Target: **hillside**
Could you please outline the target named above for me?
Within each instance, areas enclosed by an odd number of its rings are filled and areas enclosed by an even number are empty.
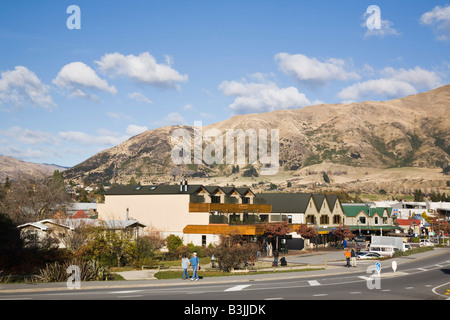
[[[41,177],[51,176],[55,170],[63,171],[66,168],[55,165],[34,163],[27,162],[20,160],[7,156],[0,156],[0,181],[2,182],[8,177],[11,179],[19,178],[22,175],[30,176]]]
[[[297,185],[315,185],[321,181],[322,172],[330,172],[331,185],[356,185],[366,178],[371,177],[369,172],[399,168],[410,168],[403,178],[405,186],[410,188],[431,179],[436,182],[431,188],[443,186],[448,178],[441,173],[443,168],[449,164],[450,156],[450,84],[434,90],[394,100],[379,102],[370,101],[346,104],[322,104],[294,110],[281,110],[267,113],[239,115],[203,128],[203,132],[209,129],[220,129],[223,133],[228,129],[274,129],[279,129],[280,168],[277,175],[243,178],[242,174],[249,166],[241,168],[239,173],[232,173],[233,165],[175,165],[170,157],[174,143],[171,139],[171,132],[181,126],[170,126],[147,131],[130,139],[115,147],[103,151],[63,173],[66,179],[79,180],[88,179],[92,182],[126,183],[133,177],[142,183],[159,183],[177,181],[180,176],[187,176],[193,179],[224,181],[235,184],[275,181],[284,185],[289,179]],[[384,179],[379,176],[369,179],[382,187]],[[319,172],[315,183],[305,178]],[[351,174],[353,178],[341,180]],[[386,183],[395,183],[387,178]],[[414,176],[414,183],[409,180]],[[185,127],[192,131],[192,127]]]

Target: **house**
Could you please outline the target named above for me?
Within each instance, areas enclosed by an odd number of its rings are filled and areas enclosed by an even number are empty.
[[[341,224],[343,220],[343,211],[341,203],[336,195],[331,195],[304,193],[262,193],[257,196],[264,199],[272,205],[271,222],[288,220],[293,230],[286,242],[289,249],[302,249],[306,245],[301,238],[295,231],[299,224],[306,224],[314,227],[319,235],[315,242],[319,245],[326,245],[335,238],[332,234],[334,228]]]
[[[389,233],[399,229],[399,227],[394,225],[394,218],[391,207],[375,207],[365,204],[343,204],[344,218],[344,224],[348,226],[353,232],[360,236],[381,235]]]
[[[41,247],[49,245],[56,246],[59,248],[67,248],[67,240],[78,230],[85,227],[102,227],[112,231],[116,231],[120,230],[128,232],[135,238],[139,235],[143,235],[143,229],[147,227],[146,225],[134,220],[109,220],[103,221],[95,219],[85,218],[80,218],[76,219],[47,219],[36,222],[32,222],[24,224],[18,226],[25,246],[34,246]]]
[[[422,220],[420,219],[397,219],[396,221],[401,230],[398,231],[401,233],[406,234],[410,236],[419,235],[421,234],[421,230]]]

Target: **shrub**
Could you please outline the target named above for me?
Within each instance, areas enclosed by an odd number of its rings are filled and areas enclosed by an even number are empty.
[[[107,280],[111,277],[107,268],[101,267],[98,261],[94,260],[86,261],[74,259],[61,263],[57,262],[46,264],[45,268],[41,269],[39,274],[33,276],[33,282],[65,282],[69,277],[71,275],[67,273],[67,268],[72,265],[77,265],[80,269],[80,277],[81,281],[102,281]]]

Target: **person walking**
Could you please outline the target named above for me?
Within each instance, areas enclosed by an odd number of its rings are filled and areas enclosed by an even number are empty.
[[[351,265],[352,267],[356,267],[356,253],[354,249],[352,247],[351,254]]]
[[[183,273],[182,278],[183,280],[188,279],[190,278],[188,272],[188,268],[190,263],[189,260],[185,254],[182,259],[182,263]]]
[[[193,255],[190,260],[190,264],[192,265],[193,273],[193,277],[192,275],[191,281],[198,281],[199,277],[198,278],[199,263],[199,259],[196,252],[194,252]]]
[[[351,254],[349,250],[347,248],[344,254],[346,258],[346,267],[350,267],[350,262]]]

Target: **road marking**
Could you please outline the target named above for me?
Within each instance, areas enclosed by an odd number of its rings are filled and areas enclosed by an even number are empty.
[[[127,291],[118,291],[108,292],[111,294],[125,294],[139,292],[143,290],[129,290]]]
[[[317,297],[322,296],[326,296],[329,294],[314,294],[313,296]]]
[[[251,285],[238,285],[233,287],[232,287],[225,290],[224,290],[225,292],[234,291],[239,291],[250,286]]]
[[[413,289],[415,287],[405,287],[405,289],[410,290],[408,289]]]
[[[130,295],[126,296],[117,296],[117,298],[121,299],[128,298],[132,298],[143,297],[143,295]]]
[[[263,300],[281,300],[285,299],[281,297],[277,297],[275,298],[267,298]]]
[[[308,281],[308,282],[310,285],[311,286],[320,286],[321,285],[318,281],[314,280],[310,280],[312,281]]]
[[[348,292],[351,294],[360,294],[363,292]]]

